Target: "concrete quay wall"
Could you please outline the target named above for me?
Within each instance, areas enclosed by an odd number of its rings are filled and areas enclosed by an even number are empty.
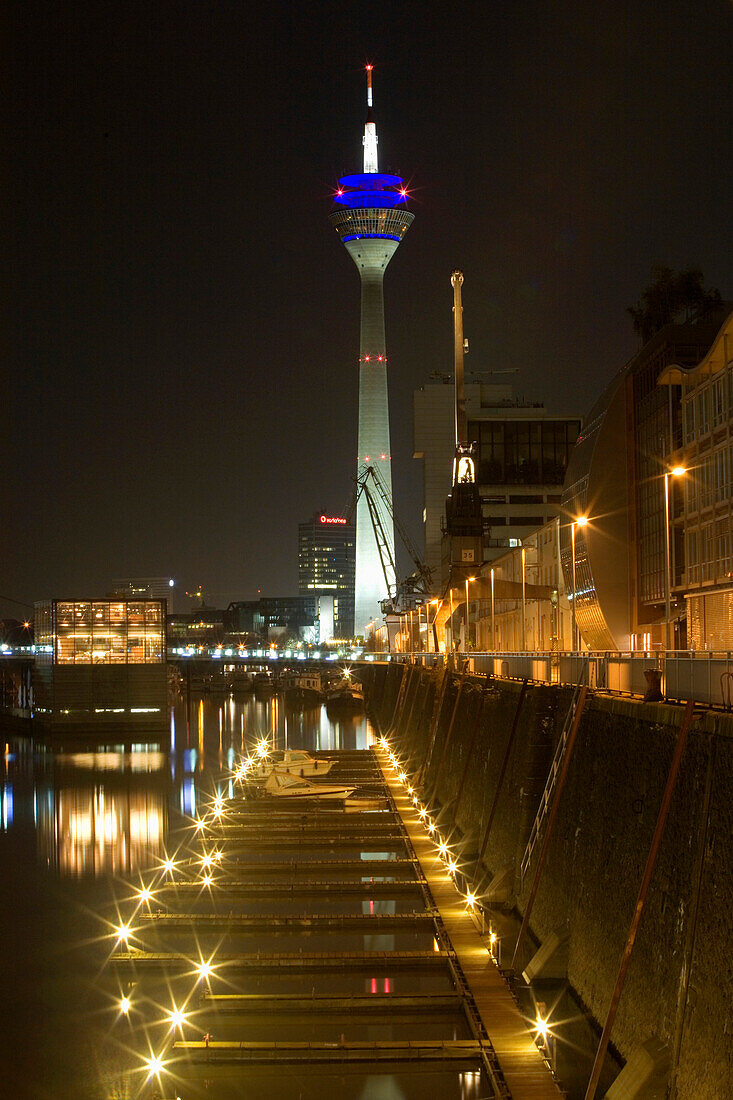
[[[651,1036],[666,1045],[671,1063],[679,1047],[675,1095],[683,1100],[729,1100],[733,1088],[733,717],[703,711],[692,724],[611,1040],[624,1059]],[[573,689],[508,681],[469,675],[463,682],[456,672],[381,662],[364,666],[363,676],[369,709],[415,777],[421,773],[421,798],[432,803],[444,833],[456,816],[451,844],[465,866],[474,861],[498,788],[498,780],[513,726],[515,734],[483,859],[473,875],[489,905],[497,901],[485,893],[494,876],[504,871],[505,905],[524,913],[537,861],[538,845],[523,883],[519,875],[522,858],[571,698]],[[604,1021],[633,912],[683,714],[681,707],[595,695],[588,699],[581,721],[530,922],[532,936],[541,944],[554,932],[567,940],[567,979],[596,1021]]]

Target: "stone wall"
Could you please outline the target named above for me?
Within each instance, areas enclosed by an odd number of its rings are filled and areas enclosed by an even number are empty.
[[[696,718],[690,733],[611,1040],[625,1059],[636,1045],[653,1035],[667,1045],[672,1056],[681,1032],[677,1087],[680,1100],[726,1100],[733,1095],[733,986],[731,952],[733,945],[733,877],[730,872],[733,832],[733,719],[707,712]],[[531,918],[531,934],[540,943],[554,932],[568,937],[568,980],[597,1021],[604,1021],[633,912],[683,714],[681,707],[596,695],[589,698],[582,717]],[[420,776],[421,796],[432,803],[442,828],[451,827],[464,866],[472,867],[495,799],[495,813],[483,860],[470,877],[484,889],[497,871],[508,870],[509,904],[523,914],[537,862],[536,849],[524,883],[520,879],[521,860],[573,692],[569,689],[471,677],[462,682],[456,673],[392,664],[368,665],[364,675],[369,708],[384,731],[394,717],[390,738],[414,776]],[[497,784],[513,728],[516,732],[500,790]]]

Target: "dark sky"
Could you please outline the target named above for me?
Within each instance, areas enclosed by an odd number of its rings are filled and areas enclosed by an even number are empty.
[[[435,370],[450,370],[452,350],[451,269],[464,269],[464,314],[473,370],[514,369],[518,392],[559,412],[583,413],[637,345],[625,307],[637,299],[655,262],[703,268],[707,282],[733,297],[731,187],[733,116],[733,8],[727,0],[578,0],[440,3],[170,2],[26,2],[4,8],[2,98],[5,168],[2,188],[6,249],[0,593],[19,600],[104,593],[115,575],[175,575],[183,588],[202,584],[212,603],[296,591],[297,523],[317,510],[342,511],[351,493],[356,451],[356,368],[359,312],[358,275],[327,219],[336,176],[361,169],[365,60],[374,61],[380,167],[408,178],[416,220],[386,275],[395,501],[413,534],[420,532],[420,465],[411,458],[411,393]],[[0,613],[22,615],[20,607],[2,602]]]

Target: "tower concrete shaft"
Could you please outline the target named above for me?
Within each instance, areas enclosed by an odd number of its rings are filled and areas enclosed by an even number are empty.
[[[361,280],[361,312],[359,374],[359,407],[357,475],[365,465],[376,465],[391,498],[392,492],[391,459],[383,289],[384,272],[414,217],[405,207],[407,194],[400,177],[377,172],[377,139],[372,110],[371,67],[367,67],[368,110],[364,141],[364,173],[341,177],[335,201],[341,208],[331,214],[330,219],[356,266]],[[355,573],[355,634],[364,634],[368,622],[381,616],[380,601],[393,594],[396,579],[388,566],[386,578],[366,499],[362,493],[357,507]],[[382,515],[385,536],[394,557],[394,526],[390,516]]]

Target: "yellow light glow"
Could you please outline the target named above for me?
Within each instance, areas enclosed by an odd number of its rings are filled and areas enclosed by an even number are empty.
[[[176,865],[174,860],[167,856],[163,863],[163,868],[168,874],[172,874],[174,870]]]
[[[685,467],[681,466],[676,466],[670,471],[674,477],[680,477],[684,475],[687,471]]]
[[[538,1016],[536,1021],[535,1028],[539,1036],[545,1041],[550,1032],[549,1021]]]
[[[204,829],[205,825],[204,821],[198,818],[194,821],[194,824],[196,831],[200,831]]]
[[[424,821],[427,815],[427,812],[424,807],[420,807],[419,812],[419,818]]]
[[[206,853],[201,860],[202,865],[207,868],[211,867],[212,863],[212,856]]]
[[[418,804],[419,800],[417,795],[413,795],[412,798],[412,802],[415,806],[416,805]]]
[[[202,880],[203,884],[207,886],[211,885],[213,881],[212,875],[208,873],[202,876]]]
[[[130,999],[124,995],[120,1001],[120,1012],[126,1015],[129,1013],[131,1005]]]
[[[440,856],[444,858],[447,854],[447,846],[445,842],[441,840],[439,843],[438,848]]]
[[[132,931],[129,923],[123,923],[116,927],[115,931],[116,933],[118,942],[124,941],[126,944],[129,937],[132,933]]]
[[[451,875],[454,875],[457,869],[457,864],[452,858],[448,860],[448,870]]]
[[[218,819],[223,816],[223,808],[220,806],[216,806],[213,812],[213,816]]]
[[[466,895],[466,904],[468,908],[474,908],[476,901],[476,894],[469,890]]]
[[[223,854],[221,850],[216,850],[214,853],[214,858],[217,862],[221,863],[223,856]]]
[[[152,1056],[146,1063],[148,1070],[148,1079],[152,1076],[160,1076],[163,1068],[163,1059],[157,1056]]]
[[[196,967],[196,971],[200,979],[205,979],[210,977],[212,973],[212,968],[209,963],[203,962]]]
[[[436,827],[433,821],[429,819],[427,826],[428,832],[432,835],[435,831]]]
[[[584,515],[578,517],[575,521],[576,525],[580,527],[585,527],[588,523],[588,517]]]
[[[141,902],[149,902],[153,897],[152,891],[148,887],[144,887],[139,891],[138,896]]]
[[[169,1023],[170,1029],[177,1028],[182,1028],[182,1026],[186,1020],[186,1015],[182,1010],[175,1007],[175,1004],[169,1015]]]
[[[410,785],[407,786],[407,791],[408,795],[412,796],[414,792],[414,788]]]

